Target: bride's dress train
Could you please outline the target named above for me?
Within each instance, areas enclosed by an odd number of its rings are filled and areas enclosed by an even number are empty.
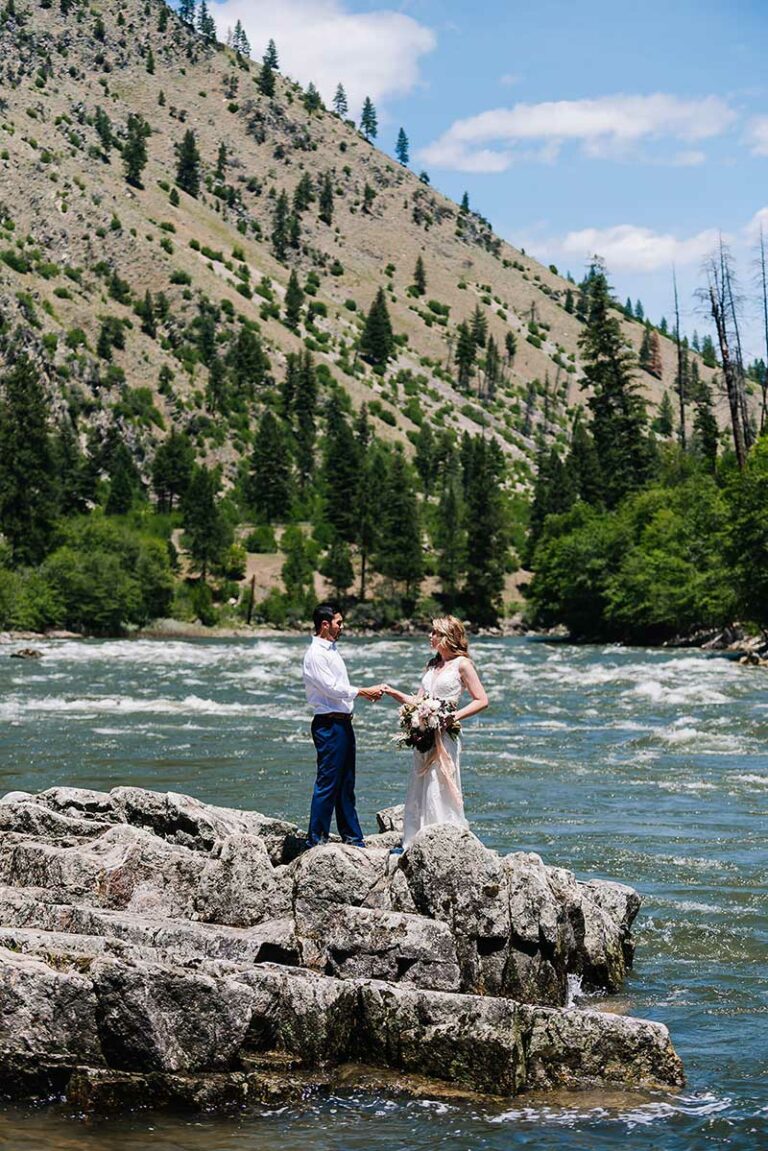
[[[468,826],[465,818],[460,776],[460,741],[444,734],[440,739],[440,754],[413,751],[413,764],[405,803],[403,847],[407,848],[415,836],[422,828],[432,824],[453,824],[462,827]],[[452,659],[442,666],[428,669],[422,679],[421,685],[425,694],[458,704],[462,689],[458,659]]]

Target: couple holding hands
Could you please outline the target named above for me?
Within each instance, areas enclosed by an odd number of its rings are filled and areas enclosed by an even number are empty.
[[[323,603],[313,611],[314,634],[303,661],[303,676],[308,701],[313,710],[312,735],[317,753],[317,775],[311,806],[307,844],[312,847],[327,841],[333,814],[343,842],[364,848],[365,844],[355,805],[355,733],[351,722],[355,699],[359,697],[375,703],[385,694],[400,704],[401,745],[413,747],[413,764],[405,803],[403,849],[407,848],[420,830],[429,824],[448,823],[466,827],[460,776],[460,722],[488,706],[488,698],[469,655],[465,626],[451,615],[433,620],[430,642],[433,653],[415,695],[408,695],[386,684],[360,688],[351,685],[337,642],[343,628],[343,617],[334,604]],[[471,698],[467,704],[459,708],[460,697],[465,690]]]

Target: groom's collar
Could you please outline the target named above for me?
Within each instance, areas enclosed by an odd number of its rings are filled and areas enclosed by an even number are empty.
[[[313,642],[318,644],[326,649],[332,650],[336,650],[336,642],[321,637],[317,635],[313,635]]]

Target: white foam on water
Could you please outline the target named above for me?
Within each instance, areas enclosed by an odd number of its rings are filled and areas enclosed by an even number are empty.
[[[768,787],[768,775],[757,774],[753,773],[745,773],[741,774],[734,774],[729,777],[732,781],[736,781],[744,783],[757,785],[763,787]]]
[[[84,716],[149,714],[158,715],[185,715],[190,714],[224,716],[230,715],[259,716],[293,720],[304,715],[296,710],[283,707],[276,709],[274,702],[258,703],[226,703],[191,695],[178,699],[155,697],[139,698],[127,696],[108,696],[71,698],[56,696],[27,700],[10,699],[0,703],[0,719],[20,719],[26,714],[59,714]]]
[[[661,789],[673,793],[707,791],[717,790],[717,785],[704,781],[656,781],[656,786]]]
[[[657,704],[684,705],[702,705],[706,706],[729,703],[729,697],[721,691],[704,687],[701,682],[692,683],[688,686],[680,686],[674,687],[666,685],[658,679],[645,679],[632,689],[631,695],[647,699]]]
[[[225,644],[176,640],[148,640],[118,640],[95,643],[82,641],[60,641],[52,643],[43,650],[46,662],[61,662],[120,665],[209,667],[222,664],[264,662],[282,664],[294,661],[299,657],[295,647],[290,647],[280,640],[233,640]]]

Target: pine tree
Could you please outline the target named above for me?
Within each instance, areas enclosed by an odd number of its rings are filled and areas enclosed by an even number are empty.
[[[658,410],[657,415],[653,423],[653,430],[663,438],[670,438],[674,430],[674,411],[669,393],[665,388]]]
[[[350,543],[355,542],[358,534],[358,518],[357,495],[361,460],[359,447],[337,394],[333,393],[328,402],[326,412],[326,428],[323,446],[322,484],[325,498],[324,516],[335,537]]]
[[[484,391],[486,399],[490,401],[494,399],[500,376],[500,355],[494,338],[490,336],[487,342],[484,369]]]
[[[400,127],[397,138],[395,148],[395,154],[397,159],[403,166],[407,166],[409,162],[409,141],[404,129]]]
[[[525,559],[528,566],[533,566],[536,546],[542,534],[548,516],[566,512],[573,504],[576,494],[572,470],[566,467],[554,445],[548,451],[542,436],[537,453],[537,469],[530,515]]]
[[[606,485],[606,503],[612,507],[630,491],[642,485],[649,477],[652,457],[646,434],[646,412],[634,374],[635,358],[622,336],[619,322],[612,310],[613,304],[604,268],[596,262],[591,269],[591,282],[586,327],[579,340],[584,370],[582,386],[592,391],[587,403],[592,415],[592,431]]]
[[[300,285],[296,270],[292,268],[285,296],[285,323],[288,328],[294,331],[298,329],[301,318],[301,313],[305,297],[304,293]]]
[[[343,600],[347,591],[354,581],[354,575],[349,546],[346,541],[335,539],[331,544],[325,557],[320,567],[320,572],[330,583],[338,600]]]
[[[277,48],[274,40],[270,38],[263,59],[264,64],[269,66],[274,71],[279,71],[279,64]]]
[[[374,365],[383,367],[394,353],[395,349],[395,342],[384,290],[379,288],[367,315],[364,328],[360,338],[360,353],[366,360]]]
[[[274,96],[276,86],[275,81],[274,70],[265,59],[260,70],[258,82],[258,88],[261,94],[270,99]]]
[[[320,218],[326,225],[331,226],[333,217],[334,199],[333,181],[330,172],[326,172],[321,180],[319,195],[319,214]]]
[[[640,322],[644,322],[645,318],[644,308],[640,300],[638,298],[635,303],[634,312],[634,316],[636,320]]]
[[[336,115],[341,119],[345,119],[348,114],[348,103],[346,94],[343,85],[338,83],[333,99],[333,105]]]
[[[158,501],[158,512],[163,513],[171,513],[174,509],[174,502],[181,502],[190,484],[195,461],[195,454],[193,445],[187,434],[172,429],[168,437],[157,447],[152,466],[152,485]]]
[[[314,601],[314,564],[307,546],[307,541],[303,531],[297,524],[289,524],[283,533],[280,544],[286,558],[282,566],[281,573],[289,602],[303,614],[311,610],[310,604]]]
[[[148,47],[145,62],[146,72],[151,75],[154,75],[155,71],[155,63],[154,54],[151,47]]]
[[[194,131],[189,128],[185,133],[181,144],[176,146],[177,158],[176,185],[183,191],[195,199],[198,195],[200,188],[200,156]]]
[[[707,334],[703,338],[701,348],[702,361],[705,366],[711,368],[716,368],[718,365],[714,344],[711,336]]]
[[[462,321],[458,328],[455,355],[457,370],[457,382],[460,389],[466,391],[469,387],[476,356],[477,346],[470,329],[466,322]]]
[[[650,352],[648,372],[658,379],[661,379],[663,374],[663,366],[661,350],[661,344],[658,332],[652,330],[650,336]]]
[[[575,309],[574,300],[574,295],[572,289],[568,288],[565,293],[564,308],[567,314],[573,314]]]
[[[295,421],[296,461],[300,494],[304,494],[314,474],[315,466],[315,446],[317,434],[318,381],[314,363],[310,351],[304,351],[298,358],[298,371],[296,379],[294,403]]]
[[[195,21],[195,0],[179,0],[178,13],[182,21],[189,25],[193,25]]]
[[[422,296],[426,293],[427,281],[425,268],[423,259],[420,254],[417,259],[414,271],[414,281],[413,286],[417,295]]]
[[[663,335],[668,335],[668,325],[666,317],[662,317],[659,326],[659,332]]]
[[[463,600],[470,619],[481,626],[495,625],[503,609],[502,597],[509,544],[507,521],[501,487],[503,460],[493,442],[478,436],[472,442],[472,464],[466,488],[467,563]]]
[[[400,445],[396,446],[390,466],[381,514],[380,536],[377,553],[377,569],[394,583],[404,585],[406,610],[412,610],[413,599],[423,578],[424,566],[419,508],[410,469]]]
[[[289,227],[290,207],[287,192],[282,189],[276,202],[273,214],[273,225],[271,238],[274,254],[278,260],[285,261],[289,242]]]
[[[465,191],[462,196],[460,204],[460,210],[461,214],[468,214],[470,210],[469,196],[467,191]]]
[[[359,599],[365,601],[369,557],[376,552],[381,532],[382,509],[386,494],[386,485],[388,473],[388,465],[384,450],[380,442],[371,443],[370,428],[368,424],[366,408],[363,404],[357,423],[356,437],[360,466],[356,495],[356,538],[360,563],[360,584]]]
[[[719,432],[717,421],[714,415],[712,403],[712,393],[708,384],[702,380],[699,386],[698,395],[695,401],[695,410],[693,423],[692,447],[694,455],[698,457],[709,472],[714,473],[716,469],[718,452]]]
[[[241,396],[250,399],[254,397],[259,386],[263,383],[269,367],[269,362],[258,336],[250,326],[244,324],[240,328],[227,356],[227,363],[231,373],[234,385]]]
[[[224,515],[217,497],[220,485],[219,469],[209,469],[204,466],[197,466],[193,472],[183,502],[185,538],[191,557],[199,566],[201,580],[205,583],[210,567],[220,562],[226,549],[231,545],[233,534],[231,526]]]
[[[232,46],[238,57],[250,57],[250,43],[239,18],[236,22],[232,42]]]
[[[161,33],[165,33],[168,25],[168,14],[169,10],[167,5],[163,2],[161,3],[158,15],[157,31]]]
[[[108,155],[114,143],[111,121],[109,117],[100,105],[98,106],[94,116],[94,127],[101,143],[105,155]]]
[[[595,507],[601,506],[603,483],[599,459],[594,440],[579,412],[577,414],[573,426],[569,453],[566,462],[570,486],[574,496]]]
[[[298,215],[305,211],[315,199],[315,194],[312,180],[308,172],[304,172],[299,180],[294,191],[293,198],[293,212]]]
[[[197,15],[197,29],[200,35],[207,44],[215,44],[216,40],[216,26],[215,21],[210,12],[207,5],[207,0],[200,0]]]
[[[651,328],[650,323],[646,321],[641,342],[639,353],[639,367],[645,371],[650,371],[651,359]]]
[[[138,188],[142,188],[141,176],[148,159],[146,142],[151,133],[151,129],[145,120],[139,115],[129,114],[127,122],[127,133],[126,140],[123,146],[122,157],[126,181],[131,185]]]
[[[514,332],[508,330],[505,336],[505,349],[507,365],[511,367],[517,351],[517,338]]]
[[[481,308],[479,304],[476,304],[471,321],[471,334],[477,348],[484,348],[486,344],[488,333],[488,322],[484,312]]]
[[[363,204],[362,209],[365,214],[370,214],[372,206],[376,196],[376,191],[367,181],[364,186],[363,199]]]
[[[454,456],[446,470],[438,508],[434,541],[437,554],[437,575],[440,580],[442,596],[447,610],[452,613],[456,607],[461,579],[465,569],[467,556],[467,535],[465,523],[465,507],[458,459]]]
[[[288,433],[284,423],[267,407],[262,416],[255,439],[250,464],[248,491],[249,502],[267,523],[287,518],[290,512],[293,491],[291,457]]]
[[[361,130],[367,141],[370,141],[376,138],[378,130],[377,114],[374,106],[370,98],[366,96],[364,102],[361,114],[360,125]]]
[[[117,446],[111,458],[109,469],[109,493],[105,509],[106,515],[123,515],[128,513],[138,499],[143,495],[141,479],[130,451],[122,441]]]
[[[224,181],[226,176],[227,160],[227,149],[225,144],[222,140],[219,145],[217,156],[217,161],[214,175],[216,180],[220,181]]]
[[[310,81],[302,99],[305,110],[311,114],[324,108],[320,93],[314,83]]]
[[[50,542],[56,511],[52,448],[47,418],[49,407],[38,372],[26,353],[20,353],[11,363],[0,383],[0,531],[12,548],[14,562],[18,564],[34,564],[41,560]]]
[[[153,340],[157,335],[157,326],[154,301],[151,292],[147,288],[142,302],[138,304],[136,310],[141,319],[141,331]]]
[[[430,496],[437,477],[438,466],[435,439],[430,420],[424,420],[415,438],[414,443],[415,448],[414,465],[421,479],[423,492],[426,497]]]
[[[631,298],[627,297],[627,299],[623,310],[625,318],[629,320],[634,320],[634,313],[633,304]]]

